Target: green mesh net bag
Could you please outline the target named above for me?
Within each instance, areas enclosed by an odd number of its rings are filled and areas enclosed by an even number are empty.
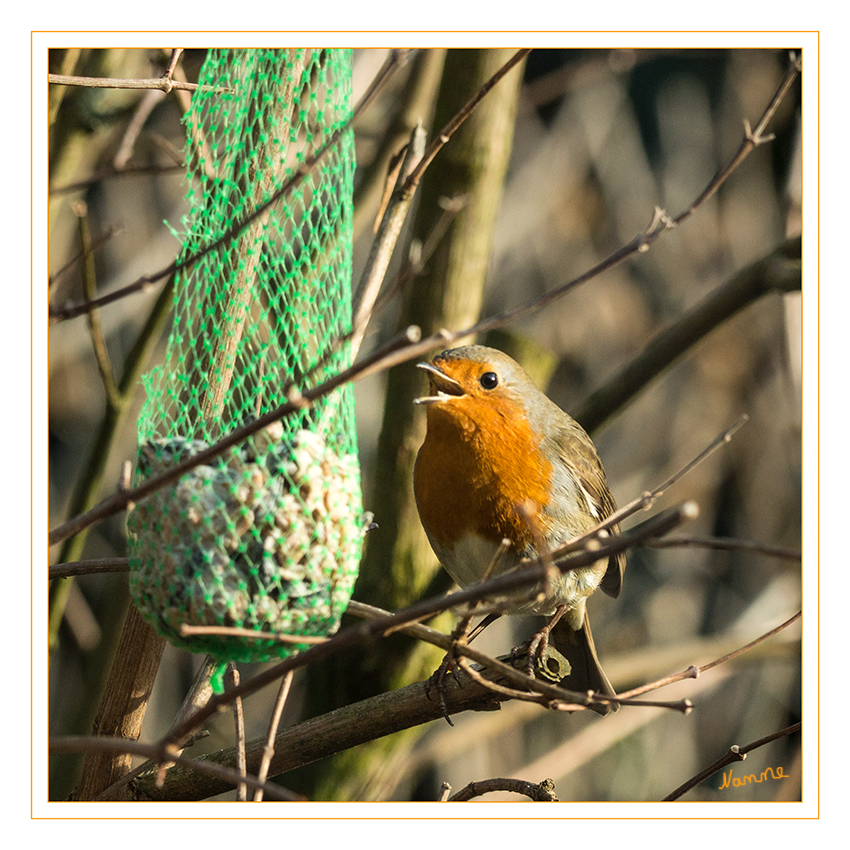
[[[181,258],[203,255],[179,272],[175,281],[174,318],[163,363],[143,378],[147,396],[139,418],[136,484],[159,473],[286,402],[291,387],[312,386],[349,365],[350,349],[343,341],[351,326],[353,136],[349,129],[304,180],[271,204],[267,204],[303,161],[344,128],[350,116],[351,52],[343,50],[215,50],[208,53],[186,118],[190,213],[185,217]],[[140,502],[129,515],[131,587],[135,603],[147,621],[175,644],[225,660],[259,661],[282,657],[302,647],[272,636],[327,635],[335,630],[350,598],[359,563],[364,527],[351,386],[328,395],[311,407],[278,421]],[[183,624],[218,629],[229,634],[182,634]],[[254,211],[264,211],[240,228]]]

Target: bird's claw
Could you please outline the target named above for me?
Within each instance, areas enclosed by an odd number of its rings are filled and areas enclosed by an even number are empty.
[[[425,683],[425,692],[428,699],[432,699],[431,694],[432,688],[436,688],[439,695],[442,713],[449,725],[454,726],[449,714],[446,696],[446,677],[450,672],[458,687],[463,687],[461,679],[458,674],[457,648],[460,644],[468,642],[469,618],[463,618],[452,635],[453,640],[449,649],[438,668]]]
[[[457,672],[457,666],[455,662],[455,654],[452,648],[446,655],[439,666],[424,684],[426,698],[433,700],[432,693],[435,689],[438,695],[443,716],[450,726],[454,725],[450,718],[446,696],[446,677],[450,672],[458,686],[463,687]]]
[[[535,678],[535,670],[545,657],[549,646],[549,636],[550,630],[547,626],[535,633],[528,641],[511,650],[511,662],[514,667],[520,659],[524,659],[524,672],[531,678]]]

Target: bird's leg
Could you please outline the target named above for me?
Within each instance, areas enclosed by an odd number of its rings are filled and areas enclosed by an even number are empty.
[[[469,628],[474,615],[470,613],[461,618],[452,635],[452,644],[436,671],[432,675],[425,683],[426,696],[431,699],[431,690],[435,688],[439,695],[443,715],[448,723],[453,726],[448,711],[446,699],[446,676],[451,673],[459,687],[463,687],[457,672],[457,646],[468,644],[501,615],[492,613],[487,615],[471,632]]]
[[[558,607],[548,623],[535,633],[529,641],[521,647],[516,648],[512,653],[515,657],[520,655],[521,650],[527,652],[526,665],[526,672],[530,677],[534,678],[534,670],[537,660],[543,656],[548,648],[551,631],[567,612],[569,608],[563,605]]]
[[[470,633],[469,629],[477,604],[473,604],[466,615],[462,617],[452,634],[452,645],[438,668],[426,682],[425,687],[426,696],[431,700],[431,688],[436,687],[439,693],[443,714],[449,725],[454,725],[450,719],[446,701],[445,679],[450,670],[459,687],[463,687],[457,673],[457,667],[456,662],[457,654],[456,647],[462,643],[467,644],[480,634],[485,628],[502,615],[498,613],[489,613]],[[482,582],[487,580],[494,572],[512,544],[509,539],[502,539],[495,553],[483,575]]]
[[[468,635],[465,642],[470,643],[488,626],[501,617],[501,613],[492,613],[484,617],[481,621]]]

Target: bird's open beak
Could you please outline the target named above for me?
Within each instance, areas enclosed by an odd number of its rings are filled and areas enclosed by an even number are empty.
[[[413,403],[426,404],[440,402],[452,397],[464,396],[465,392],[461,384],[454,380],[437,367],[429,363],[423,362],[416,366],[428,372],[430,383],[430,395],[415,399]]]

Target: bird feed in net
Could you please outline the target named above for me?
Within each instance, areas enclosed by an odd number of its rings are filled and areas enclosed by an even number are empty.
[[[315,386],[350,365],[346,336],[351,329],[353,135],[350,129],[351,51],[294,49],[290,50],[209,50],[186,118],[189,214],[182,221],[182,246],[174,287],[174,318],[163,363],[145,376],[146,399],[139,418],[135,485],[151,479],[281,406],[302,388]],[[349,384],[271,423],[138,502],[128,517],[133,600],[145,618],[174,644],[224,660],[269,660],[298,650],[297,636],[325,636],[335,631],[348,604],[359,564],[364,529],[352,390]],[[205,628],[188,634],[184,626]]]

